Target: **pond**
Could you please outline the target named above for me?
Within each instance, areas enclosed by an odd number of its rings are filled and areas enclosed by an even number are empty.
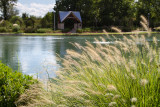
[[[55,76],[55,72],[59,70],[60,66],[60,62],[57,61],[57,55],[61,56],[59,57],[64,57],[65,54],[67,49],[76,49],[70,44],[76,42],[82,45],[83,46],[85,46],[85,42],[88,41],[95,44],[94,38],[99,38],[99,36],[0,36],[0,60],[15,70],[17,70],[22,72],[25,74],[32,75],[37,78],[45,78],[48,76],[48,72],[50,77],[54,77]],[[152,36],[155,36],[156,35],[159,39],[160,40],[159,34],[155,34]],[[111,42],[111,43],[114,41],[112,41],[104,43],[103,41],[102,44],[107,44]],[[152,40],[148,38],[149,41],[153,41]]]
[[[57,55],[59,55],[63,58],[66,53],[66,50],[69,49],[76,49],[70,44],[76,42],[82,45],[84,45],[86,40],[89,41],[93,42],[95,36],[49,36],[0,36],[0,60],[15,70],[18,70],[26,74],[35,76],[37,78],[43,78],[48,72],[50,75],[51,76],[55,76],[55,70],[56,72],[59,68],[60,67],[58,62],[57,61]]]

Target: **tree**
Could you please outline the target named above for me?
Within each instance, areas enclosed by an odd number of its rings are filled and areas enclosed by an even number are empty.
[[[22,17],[23,21],[26,21],[29,17],[30,16],[26,13],[22,13]]]
[[[41,20],[41,27],[44,28],[52,28],[53,26],[53,13],[52,12],[48,12]]]
[[[17,0],[0,0],[0,10],[2,13],[2,17],[3,15],[4,20],[7,20],[9,17],[13,15],[17,15],[18,11],[14,8],[15,3],[17,3]]]
[[[151,26],[152,28],[156,26],[160,25],[160,21],[159,23],[160,17],[160,12],[159,14],[160,8],[160,0],[138,0],[137,5],[137,18],[139,22],[140,18],[139,20],[140,15],[142,15],[146,16],[150,24],[150,28]]]
[[[14,24],[18,24],[18,25],[22,26],[23,22],[22,18],[18,16],[14,16],[10,18],[10,22]]]

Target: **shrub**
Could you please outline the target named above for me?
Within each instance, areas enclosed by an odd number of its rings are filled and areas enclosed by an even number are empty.
[[[0,27],[0,33],[4,33],[8,31],[7,30],[5,27]]]
[[[25,28],[24,31],[26,33],[36,33],[37,31],[37,29],[32,27],[27,27],[29,28]]]
[[[45,28],[41,28],[37,30],[37,33],[52,33],[54,31],[51,29]]]
[[[84,27],[83,32],[91,32],[93,30],[90,28],[85,28]]]
[[[82,33],[84,31],[81,29],[77,29],[77,33]]]
[[[55,33],[62,33],[62,30],[55,30],[57,31],[52,31]]]
[[[4,27],[7,28],[7,29],[12,27],[12,24],[8,21],[2,20],[4,21],[0,22],[0,27]]]
[[[67,33],[72,30],[68,28],[66,28],[61,32],[66,33]]]
[[[14,103],[21,94],[24,93],[25,89],[28,89],[30,85],[36,82],[32,77],[25,75],[20,72],[15,71],[14,73],[13,70],[7,66],[1,63],[0,64],[0,106],[3,107],[14,107],[15,105]]]
[[[16,24],[14,24],[12,30],[14,32],[19,32],[20,30],[20,26]]]

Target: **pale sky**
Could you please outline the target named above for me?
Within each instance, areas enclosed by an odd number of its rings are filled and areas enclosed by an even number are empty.
[[[18,0],[18,2],[16,6],[16,7],[19,11],[20,16],[22,13],[28,13],[30,15],[38,16],[42,16],[42,17],[48,12],[54,11],[53,10],[53,8],[55,4],[55,0]]]

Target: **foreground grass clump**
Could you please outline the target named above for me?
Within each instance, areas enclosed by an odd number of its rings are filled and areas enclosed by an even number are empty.
[[[25,92],[25,89],[28,89],[30,85],[34,84],[36,82],[32,77],[25,75],[22,74],[22,73],[15,71],[15,73],[12,69],[0,62],[0,107],[15,107],[16,105],[14,103],[18,98],[21,94]]]
[[[123,36],[123,39],[119,39],[114,36],[112,37],[107,35],[107,39],[117,39],[113,44],[100,44],[102,41],[103,43],[108,42],[103,38],[99,39],[101,40],[95,39],[97,44],[93,45],[89,42],[86,42],[87,46],[83,47],[77,43],[73,44],[82,52],[78,52],[71,50],[67,50],[67,54],[65,58],[61,59],[63,66],[60,72],[57,72],[57,76],[49,86],[49,99],[52,103],[49,105],[46,104],[46,106],[64,107],[107,107],[143,107],[159,107],[160,105],[160,51],[158,48],[157,38],[153,37],[153,42],[149,43],[147,40],[147,36],[135,34],[128,36]],[[141,23],[147,31],[149,31],[146,20],[143,17],[143,21]],[[37,101],[35,106],[41,104],[41,101]],[[112,28],[120,33],[122,32],[118,29]]]
[[[129,37],[130,39],[124,37],[122,41],[115,41],[116,46],[110,45],[105,45],[97,44],[96,47],[87,42],[88,46],[86,47],[82,47],[78,44],[75,44],[75,46],[84,51],[80,54],[72,50],[67,51],[68,55],[63,59],[63,63],[64,69],[58,74],[57,83],[53,83],[52,89],[53,101],[58,105],[62,104],[66,106],[90,106],[94,107],[101,106],[116,106],[131,107],[129,106],[145,107],[143,106],[150,107],[154,106],[156,107],[160,106],[160,79],[159,56],[159,50],[156,49],[156,44],[150,45],[147,41],[143,35],[139,37],[135,35]],[[136,44],[141,44],[141,48]],[[106,41],[102,39],[104,42]]]

